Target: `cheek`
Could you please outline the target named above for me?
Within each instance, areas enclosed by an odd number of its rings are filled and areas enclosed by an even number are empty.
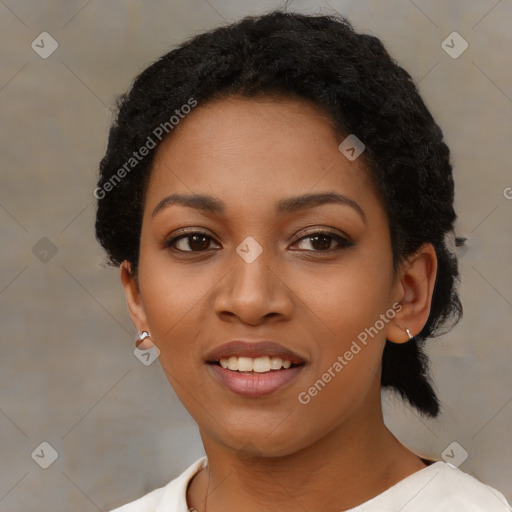
[[[316,323],[322,326],[322,331],[332,339],[330,345],[334,344],[340,350],[363,331],[374,324],[386,310],[390,293],[391,275],[390,268],[386,263],[376,264],[360,252],[343,261],[343,263],[329,268],[317,270],[313,273],[304,273],[303,284],[299,292],[308,309],[316,319]]]
[[[315,319],[316,328],[311,333],[316,345],[314,352],[316,358],[302,390],[304,399],[309,402],[301,406],[308,420],[314,421],[314,417],[322,417],[333,425],[368,396],[368,389],[374,385],[379,386],[380,380],[379,375],[387,323],[381,320],[381,315],[386,314],[387,303],[386,298],[389,292],[390,274],[375,267],[373,271],[369,262],[360,261],[334,270],[327,275],[316,274],[314,279],[309,280],[309,291],[307,304],[311,319]],[[389,316],[385,318],[389,321],[393,317]]]
[[[383,302],[371,293],[365,294],[349,289],[347,281],[341,292],[339,288],[333,292],[324,294],[318,297],[319,305],[317,310],[322,311],[325,328],[320,330],[315,336],[319,348],[315,351],[317,360],[314,366],[316,377],[327,381],[332,392],[336,394],[340,388],[350,389],[349,395],[361,387],[365,387],[374,377],[380,367],[386,332],[385,325],[380,319],[385,310]],[[329,392],[324,398],[328,399]]]
[[[193,354],[194,340],[200,339],[202,322],[200,316],[204,310],[208,291],[216,282],[211,272],[204,272],[190,265],[181,265],[171,262],[164,251],[145,252],[141,249],[139,274],[142,298],[150,331],[154,340],[161,352],[161,360],[166,361],[172,353],[174,361],[179,357],[184,361]]]
[[[309,380],[311,386],[320,379],[316,388],[311,390],[314,395],[317,387],[321,389],[317,394],[311,409],[322,415],[323,407],[329,407],[328,403],[338,403],[341,410],[345,410],[353,401],[357,402],[359,396],[364,396],[369,387],[379,374],[386,334],[387,321],[391,320],[394,315],[386,316],[391,279],[390,266],[385,264],[379,265],[359,253],[355,258],[346,260],[343,265],[322,273],[308,279],[307,307],[316,326],[312,333],[317,345],[314,350],[317,360],[314,365]]]

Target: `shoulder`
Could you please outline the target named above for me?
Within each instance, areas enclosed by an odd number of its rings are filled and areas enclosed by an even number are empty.
[[[109,512],[155,512],[158,505],[161,501],[167,486],[165,486],[154,490],[147,494],[135,500],[120,507],[114,509]]]
[[[500,492],[478,480],[472,476],[445,462],[437,462],[409,477],[395,486],[403,491],[406,490],[407,503],[404,503],[403,512],[413,511],[438,512],[451,512],[455,510],[459,512],[507,512],[512,511],[505,498]]]
[[[398,510],[405,512],[511,512],[512,508],[508,505],[504,496],[497,490],[481,482],[472,476],[445,462],[438,461],[404,479],[374,498],[350,510],[349,512],[394,512]]]
[[[207,463],[206,457],[202,457],[190,466],[176,478],[163,487],[156,489],[141,497],[131,502],[110,511],[111,512],[156,512],[172,510],[178,512],[182,511],[187,512],[188,508],[186,502],[186,490],[189,482],[198,471],[204,467]]]

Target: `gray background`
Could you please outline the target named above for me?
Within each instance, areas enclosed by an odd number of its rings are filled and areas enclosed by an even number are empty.
[[[0,511],[83,511],[110,510],[170,481],[203,453],[197,429],[168,384],[158,361],[146,367],[133,355],[133,329],[127,313],[117,271],[104,265],[104,255],[94,239],[94,189],[98,162],[104,153],[114,97],[127,89],[133,77],[176,43],[205,29],[284,5],[276,1],[203,0],[173,1],[96,0],[46,1],[4,0],[0,2],[0,118],[2,123],[0,209],[0,315],[1,329],[0,390]],[[334,0],[330,2],[292,1],[289,10],[345,14],[359,31],[371,32],[381,38],[391,53],[412,75],[451,147],[455,172],[458,233],[469,237],[468,249],[460,253],[465,318],[454,331],[431,343],[432,371],[445,413],[436,421],[426,421],[391,396],[384,395],[386,422],[402,442],[418,452],[437,459],[454,440],[469,453],[460,468],[497,488],[512,500],[512,379],[511,375],[512,275],[510,223],[512,212],[512,172],[511,0],[432,1],[410,0]],[[459,58],[449,57],[440,44],[455,30],[470,44]],[[48,31],[60,46],[44,60],[30,46],[43,31]],[[31,455],[35,451],[46,461],[50,450],[37,447],[47,441],[59,456],[47,470],[40,467]],[[463,452],[456,445],[454,453],[459,458]]]

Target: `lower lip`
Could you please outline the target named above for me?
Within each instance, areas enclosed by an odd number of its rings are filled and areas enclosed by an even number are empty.
[[[231,391],[240,395],[251,398],[257,398],[270,395],[281,390],[291,383],[297,376],[304,366],[302,365],[285,369],[271,371],[263,373],[243,373],[226,369],[218,365],[209,363],[208,366],[213,377]]]

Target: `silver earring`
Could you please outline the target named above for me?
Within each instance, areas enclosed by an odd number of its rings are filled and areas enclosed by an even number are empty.
[[[414,337],[411,333],[409,329],[407,327],[405,330],[409,338],[409,340],[413,339]]]
[[[143,342],[146,338],[149,338],[147,342],[143,344],[148,346],[148,342],[150,342],[152,346],[153,344],[150,335],[148,331],[139,331],[141,332],[137,332],[135,343],[136,348],[138,348]]]

